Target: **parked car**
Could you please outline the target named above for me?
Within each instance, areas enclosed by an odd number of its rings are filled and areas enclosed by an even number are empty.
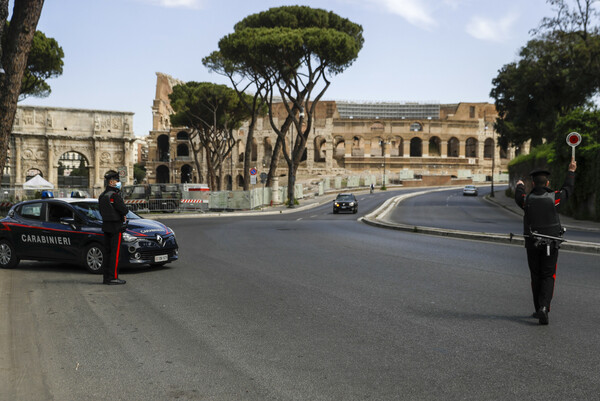
[[[478,191],[475,185],[466,185],[463,190],[463,196],[478,196]]]
[[[6,217],[0,220],[0,268],[12,268],[17,266],[20,260],[31,260],[54,261],[81,264],[91,273],[101,273],[107,261],[107,254],[104,243],[104,235],[101,229],[102,222],[97,199],[87,198],[49,198],[21,202],[13,206]],[[120,251],[120,265],[141,265],[146,264],[157,266],[178,260],[178,245],[173,230],[159,222],[142,218],[129,211]]]
[[[358,209],[358,202],[356,198],[353,194],[349,193],[339,193],[333,203],[333,213],[336,214],[341,211],[350,211],[353,213],[357,213]]]

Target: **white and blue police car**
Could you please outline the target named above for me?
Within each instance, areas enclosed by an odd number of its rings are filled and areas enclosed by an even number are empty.
[[[104,235],[101,229],[102,224],[98,201],[90,198],[47,198],[20,202],[12,207],[5,218],[0,220],[0,268],[15,268],[21,260],[55,261],[80,264],[92,273],[101,273],[107,261],[107,254],[104,242]],[[178,259],[178,246],[174,231],[158,221],[144,219],[130,211],[127,216],[127,225],[123,234],[120,255],[120,266],[144,265],[160,266]]]

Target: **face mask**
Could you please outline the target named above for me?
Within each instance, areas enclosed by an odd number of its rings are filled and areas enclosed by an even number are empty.
[[[116,187],[114,188],[121,189],[121,182],[117,182],[115,186]]]

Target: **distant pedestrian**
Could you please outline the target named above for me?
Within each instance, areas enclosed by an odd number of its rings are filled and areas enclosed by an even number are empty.
[[[105,264],[103,284],[111,285],[124,284],[127,282],[118,278],[119,258],[122,236],[126,221],[126,217],[128,210],[120,194],[121,183],[118,172],[110,171],[105,174],[106,188],[99,198],[99,207],[102,218],[102,229],[105,239],[105,245],[108,255],[108,263]]]
[[[534,187],[530,193],[526,194],[523,180],[518,180],[514,197],[517,205],[524,209],[524,232],[528,263],[531,277],[531,285],[535,310],[533,317],[539,319],[539,324],[547,325],[549,321],[548,315],[553,294],[555,282],[559,245],[561,241],[542,238],[534,234],[540,234],[544,236],[557,238],[562,237],[563,233],[558,213],[559,207],[573,194],[576,165],[574,158],[569,165],[567,175],[561,190],[555,191],[549,188],[549,171],[542,169],[533,170],[530,174]]]
[[[374,185],[372,182],[370,185],[370,193],[372,194],[374,191]]]

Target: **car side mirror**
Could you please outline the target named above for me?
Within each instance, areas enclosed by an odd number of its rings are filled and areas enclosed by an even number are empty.
[[[70,226],[72,229],[76,229],[75,220],[73,217],[62,217],[61,216],[60,221],[61,224]]]
[[[14,210],[10,210],[8,214],[9,217],[13,218],[15,213]]]

